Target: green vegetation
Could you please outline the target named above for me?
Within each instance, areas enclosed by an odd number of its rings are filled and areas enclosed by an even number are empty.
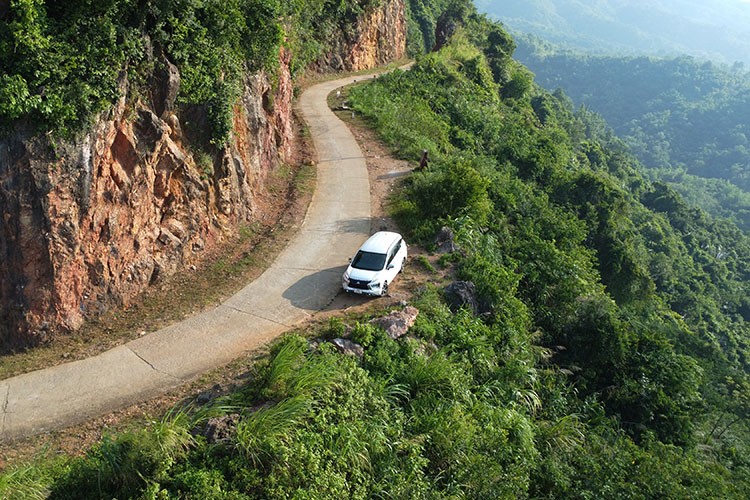
[[[416,260],[422,268],[426,271],[430,273],[435,273],[436,271],[435,267],[432,264],[426,256],[422,255],[419,255]]]
[[[413,175],[398,208],[398,216],[414,237],[429,240],[443,224],[452,226],[467,254],[457,263],[460,277],[474,281],[492,315],[489,323],[502,325],[519,316],[517,302],[525,305],[530,324],[514,331],[537,331],[539,343],[553,354],[547,362],[568,374],[567,381],[544,382],[556,397],[537,389],[543,413],[563,401],[569,413],[555,413],[556,418],[574,418],[587,444],[604,438],[608,450],[616,455],[636,453],[658,470],[671,461],[662,451],[675,445],[691,459],[684,467],[704,474],[701,485],[722,484],[725,489],[706,494],[716,497],[739,495],[729,484],[748,486],[746,465],[735,461],[736,445],[747,438],[747,413],[725,399],[737,378],[747,382],[748,303],[745,296],[750,275],[750,240],[731,222],[713,219],[688,205],[667,184],[649,182],[623,144],[602,128],[601,120],[584,109],[576,113],[567,97],[520,85],[521,92],[506,92],[499,68],[513,74],[483,37],[489,30],[481,17],[467,16],[465,29],[442,52],[422,57],[409,73],[395,73],[353,93],[352,101],[405,158],[418,158],[418,151],[427,148],[432,159],[429,170]],[[585,464],[562,453],[545,465],[574,476]],[[557,498],[571,493],[559,482],[531,495]],[[731,424],[732,439],[716,430],[717,420]],[[582,406],[602,412],[595,420],[582,416]],[[734,419],[723,412],[725,405],[735,408]],[[593,479],[587,488],[604,487]],[[712,454],[702,456],[705,444]]]
[[[279,48],[285,44],[294,55],[293,70],[300,71],[321,56],[336,36],[348,33],[355,18],[376,0],[339,1],[335,0],[208,0],[126,0],[47,2],[40,0],[11,0],[0,24],[0,123],[6,132],[20,120],[34,125],[39,131],[70,135],[84,129],[96,114],[110,108],[121,94],[127,82],[133,94],[146,94],[155,72],[168,61],[176,65],[181,75],[178,103],[185,107],[197,107],[207,116],[211,141],[218,144],[228,141],[233,107],[240,95],[246,73],[264,69],[272,71],[278,63]]]
[[[437,23],[439,17],[451,3],[451,0],[406,0],[408,28],[408,44],[407,48],[409,55],[413,57],[431,51],[435,44],[435,30]]]
[[[649,170],[651,177],[667,182],[692,204],[719,216],[732,218],[746,231],[750,230],[750,127],[747,118],[750,114],[750,75],[740,63],[730,68],[686,58],[658,59],[643,57],[594,57],[560,50],[529,37],[521,43],[520,58],[536,73],[538,82],[547,89],[560,88],[577,104],[601,114],[614,131]]]
[[[577,113],[561,93],[550,94],[533,85],[528,71],[512,59],[513,43],[500,27],[475,14],[466,1],[448,10],[458,29],[443,50],[420,57],[410,72],[395,71],[352,90],[349,101],[403,157],[417,160],[424,148],[430,152],[430,166],[407,179],[395,213],[412,241],[430,242],[441,226],[450,226],[461,249],[444,262],[454,266],[458,277],[475,283],[484,315],[448,309],[439,289],[427,288],[411,301],[421,311],[409,336],[396,341],[364,320],[349,328],[338,318],[311,335],[325,340],[347,334],[365,348],[363,358],[342,355],[328,342],[310,342],[295,333],[276,343],[267,359],[249,368],[248,385],[200,410],[178,410],[142,429],[105,439],[81,458],[19,468],[0,476],[0,494],[21,490],[57,498],[536,498],[746,498],[750,496],[750,381],[747,374],[750,351],[750,239],[733,224],[688,206],[670,186],[643,178],[635,160],[612,135],[595,133],[601,121],[587,112]],[[224,432],[207,432],[209,416],[224,424]]]

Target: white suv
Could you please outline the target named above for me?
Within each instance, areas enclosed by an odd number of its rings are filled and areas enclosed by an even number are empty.
[[[382,231],[374,234],[362,245],[350,263],[342,279],[342,286],[345,291],[360,294],[382,296],[387,294],[389,284],[402,269],[407,257],[407,246],[400,234],[394,232]]]

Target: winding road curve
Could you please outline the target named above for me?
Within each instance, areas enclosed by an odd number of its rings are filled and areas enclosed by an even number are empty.
[[[329,93],[337,88],[355,82],[355,77],[316,84],[303,93],[297,105],[310,129],[319,160],[316,191],[299,232],[266,272],[218,307],[93,357],[10,378],[0,381],[0,440],[10,440],[51,430],[64,428],[159,395],[210,369],[224,365],[245,351],[259,346],[292,327],[329,303],[340,287],[340,278],[347,260],[370,232],[370,192],[366,164],[358,145],[347,127],[328,108],[326,100]]]

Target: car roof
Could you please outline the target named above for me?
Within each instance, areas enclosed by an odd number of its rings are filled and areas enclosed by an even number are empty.
[[[363,251],[377,253],[386,253],[391,246],[402,238],[400,234],[393,232],[385,231],[381,231],[372,235],[359,249]]]

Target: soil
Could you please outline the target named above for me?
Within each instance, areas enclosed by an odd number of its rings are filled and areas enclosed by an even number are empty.
[[[314,149],[302,126],[298,125],[299,146],[295,163],[288,175],[275,176],[272,194],[263,203],[264,221],[243,236],[238,236],[223,253],[210,256],[200,265],[181,275],[165,281],[150,291],[132,308],[104,317],[61,342],[15,360],[20,372],[91,356],[219,303],[263,272],[294,234],[304,218],[314,188]],[[89,421],[84,424],[7,443],[0,443],[0,470],[39,456],[80,456],[105,435],[145,426],[159,418],[175,405],[192,401],[205,402],[247,383],[252,364],[268,352],[265,347],[245,354],[228,365],[207,373],[195,380],[159,397]],[[325,327],[333,316],[355,318],[375,312],[386,312],[409,301],[414,294],[429,282],[442,287],[450,283],[450,272],[439,267],[438,256],[430,254],[414,245],[409,245],[409,264],[390,288],[388,296],[374,299],[339,292],[329,305],[295,330],[308,334]],[[391,195],[418,164],[419,158],[409,161],[395,158],[391,152],[361,120],[348,110],[336,113],[350,126],[365,156],[370,176],[372,224],[371,231],[384,230],[400,231],[395,222],[387,215]],[[13,374],[0,373],[0,379]],[[347,95],[344,89],[341,100]]]

